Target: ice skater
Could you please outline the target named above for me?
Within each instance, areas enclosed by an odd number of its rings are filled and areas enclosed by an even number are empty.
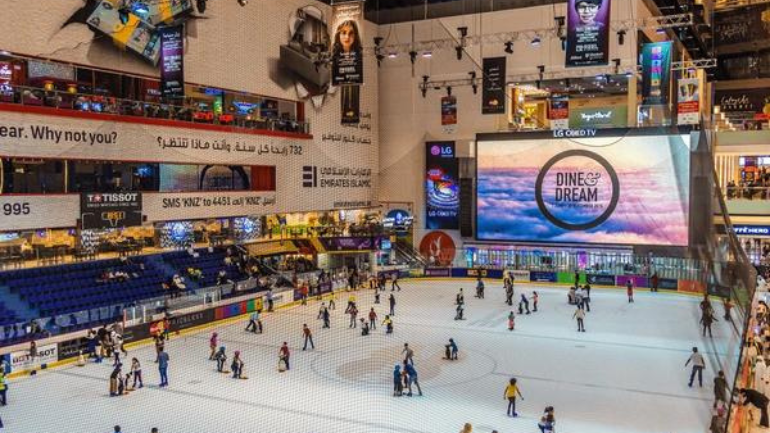
[[[656,271],[651,277],[650,280],[651,284],[651,288],[650,291],[653,292],[658,292],[659,281],[659,277]]]
[[[632,281],[629,279],[626,284],[627,293],[628,299],[628,303],[633,303],[634,301],[634,296],[633,298],[634,293],[634,289]]]
[[[505,389],[504,394],[504,399],[508,401],[507,415],[511,417],[518,417],[518,413],[516,411],[516,396],[520,397],[523,401],[524,399],[517,385],[517,379],[511,378],[508,384]]]
[[[573,318],[576,319],[578,328],[578,332],[585,332],[584,324],[585,314],[585,310],[581,308],[577,307],[573,315]]]
[[[5,367],[0,372],[0,405],[5,406],[7,405],[7,395],[8,387]]]
[[[231,369],[233,374],[232,378],[240,379],[245,378],[242,376],[243,372],[244,363],[240,355],[240,351],[235,351],[234,354],[233,360],[231,364]]]
[[[464,304],[464,297],[463,288],[460,288],[459,291],[456,296],[455,304],[457,305]]]
[[[532,301],[533,303],[533,312],[537,312],[538,310],[539,295],[538,295],[537,291],[533,291]]]
[[[404,343],[404,348],[401,353],[404,355],[404,363],[414,365],[414,361],[413,359],[414,355],[414,351],[413,349],[409,347],[408,343]]]
[[[307,325],[308,324],[303,324],[304,345],[302,350],[304,351],[307,349],[308,343],[309,341],[311,348],[311,349],[315,349],[311,330],[310,329]]]
[[[119,380],[122,380],[121,373],[122,364],[116,364],[113,369],[110,375],[109,384],[109,391],[111,397],[120,395],[118,393]]]
[[[215,360],[216,350],[217,352],[218,340],[218,333],[214,332],[211,337],[209,341],[210,349],[210,355],[209,360]]]
[[[530,313],[529,305],[529,301],[525,293],[521,293],[520,301],[518,307],[518,311],[519,315],[524,314],[525,309],[528,316]]]
[[[141,365],[138,359],[136,357],[132,358],[131,370],[131,374],[133,377],[133,383],[132,388],[137,390],[137,381],[139,384],[138,389],[143,388],[143,384],[142,371]]]
[[[512,300],[514,295],[513,288],[511,285],[506,285],[505,287],[506,299],[505,303],[510,306],[514,305],[513,304],[513,300]]]
[[[452,360],[457,360],[458,358],[458,347],[453,338],[449,338],[449,344],[445,345],[445,359]]]
[[[290,352],[287,341],[283,343],[279,350],[279,371],[282,371],[280,366],[282,362],[284,365],[286,370],[290,370]]]
[[[370,333],[369,323],[363,318],[360,319],[361,323],[361,335],[364,336],[368,336]]]
[[[348,297],[348,302],[345,311],[346,314],[349,313],[350,309],[356,307],[356,296],[352,294]]]
[[[386,315],[384,320],[382,323],[386,328],[386,334],[392,334],[394,329],[393,322],[389,315]]]
[[[265,297],[266,298],[268,305],[268,312],[273,312],[274,303],[273,296],[272,288],[269,288]]]
[[[417,386],[418,396],[423,396],[420,385],[418,379],[418,375],[413,363],[407,363],[405,360],[403,368],[407,375],[406,383],[408,391],[407,396],[411,397],[413,395],[412,390],[412,385]]]
[[[717,375],[714,379],[714,392],[715,402],[727,403],[727,396],[728,386],[724,371],[720,370]]]
[[[544,413],[539,422],[538,427],[541,431],[541,433],[553,433],[554,431],[555,419],[553,406],[549,406],[545,408]]]
[[[392,275],[392,287],[391,291],[393,291],[397,288],[400,293],[401,289],[401,288],[399,284],[398,283],[398,274],[397,272]]]
[[[349,328],[356,328],[357,326],[357,320],[358,310],[356,306],[355,307],[355,303],[348,311],[350,318]]]
[[[375,295],[374,304],[380,304],[380,294],[379,290],[375,292]]]
[[[484,292],[485,286],[483,282],[481,276],[477,277],[476,294],[476,298],[480,299],[484,299]]]
[[[373,306],[368,314],[369,324],[369,326],[372,330],[376,330],[376,323],[378,319],[377,313],[375,311]]]
[[[389,297],[389,303],[390,311],[389,315],[394,317],[395,313],[396,299],[394,295],[391,293]]]
[[[330,327],[330,314],[328,308],[324,308],[322,316],[323,322],[323,324],[322,328],[325,329],[329,329]]]
[[[393,395],[395,397],[399,397],[403,395],[403,384],[402,377],[401,368],[400,364],[396,364],[394,368],[393,375],[393,382],[394,386]]]
[[[509,315],[508,316],[508,329],[509,331],[513,331],[515,327],[515,315],[513,311],[510,311]]]
[[[225,346],[221,346],[215,355],[215,359],[217,363],[217,372],[222,373],[224,372],[224,366],[227,359],[226,350]]]
[[[255,333],[261,333],[261,328],[262,328],[259,311],[255,310],[251,314],[249,323],[245,330]]]
[[[329,306],[328,308],[332,310],[336,310],[336,293],[332,290],[331,294],[330,292],[329,302]]]
[[[458,304],[456,307],[456,313],[454,319],[455,320],[465,320],[464,317],[464,313],[465,305],[463,304]]]
[[[702,325],[702,332],[704,337],[706,336],[706,332],[708,331],[709,337],[713,338],[712,331],[711,327],[713,323],[717,321],[713,314],[713,310],[706,310],[702,315],[700,322]]]
[[[702,355],[698,351],[698,347],[693,347],[691,356],[690,356],[685,364],[685,367],[692,363],[692,369],[689,382],[687,387],[692,387],[696,374],[697,374],[700,388],[702,385],[702,373],[705,368],[705,361]]]
[[[323,312],[326,307],[325,304],[325,302],[322,302],[319,308],[318,314],[317,316],[317,320],[321,320],[322,318]]]
[[[723,308],[724,306],[724,315],[723,317],[726,322],[732,322],[731,312],[733,305],[729,296],[724,299]]]

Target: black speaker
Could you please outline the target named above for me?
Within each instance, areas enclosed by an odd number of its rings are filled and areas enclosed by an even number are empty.
[[[473,237],[473,224],[474,200],[474,188],[473,179],[469,178],[460,178],[460,210],[459,214],[460,230],[461,237]]]

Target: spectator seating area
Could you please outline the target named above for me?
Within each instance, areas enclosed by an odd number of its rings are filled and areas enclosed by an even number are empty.
[[[16,323],[20,321],[20,319],[13,310],[9,309],[4,303],[0,302],[0,326],[4,326],[9,325]]]
[[[227,274],[227,279],[233,281],[238,281],[245,278],[234,263],[230,265],[225,265],[226,250],[221,248],[216,248],[212,253],[205,249],[195,250],[199,257],[194,257],[186,251],[180,251],[163,254],[163,261],[175,269],[177,274],[184,277],[189,281],[187,270],[192,267],[201,271],[203,276],[202,281],[199,285],[204,286],[210,286],[216,284],[217,275],[220,270],[225,270]]]

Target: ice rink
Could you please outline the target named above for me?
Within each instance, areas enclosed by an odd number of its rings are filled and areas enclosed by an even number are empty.
[[[9,406],[0,408],[5,431],[12,433],[107,433],[118,423],[125,433],[147,433],[154,426],[162,433],[386,433],[457,433],[465,422],[473,423],[475,432],[538,432],[537,423],[545,406],[555,406],[558,433],[704,433],[708,428],[717,353],[725,353],[735,339],[734,331],[722,320],[722,305],[714,303],[718,318],[712,340],[699,335],[699,297],[637,290],[634,304],[628,304],[624,290],[593,289],[591,308],[585,322],[587,333],[578,333],[572,315],[574,308],[566,303],[566,289],[516,284],[516,296],[537,290],[540,295],[540,312],[516,317],[516,331],[507,331],[507,307],[501,281],[487,281],[486,300],[475,299],[473,280],[404,280],[396,298],[395,333],[387,336],[380,326],[371,336],[361,337],[359,329],[349,329],[345,306],[348,294],[338,294],[336,310],[332,312],[332,329],[322,329],[317,316],[320,303],[314,302],[264,316],[265,334],[259,335],[244,332],[245,321],[173,338],[166,347],[170,357],[169,388],[158,388],[159,376],[150,345],[128,351],[142,362],[146,387],[121,397],[109,397],[108,382],[112,362],[40,372],[37,376],[11,381],[9,388]],[[392,398],[392,370],[406,341],[415,349],[415,364],[425,396]],[[233,350],[241,350],[249,380],[237,380],[218,373],[208,357],[208,338],[215,329],[231,358]],[[683,367],[694,345],[707,354],[703,388],[688,388],[689,368]],[[518,404],[519,418],[507,418],[503,391],[510,377],[517,377],[524,400]],[[292,349],[292,369],[284,374],[277,371],[278,346],[286,340]],[[454,321],[454,297],[460,287],[465,287],[467,321]],[[460,361],[443,361],[444,345],[452,336],[460,347]],[[303,322],[313,329],[316,350],[301,352]],[[373,291],[358,292],[360,318],[373,306]],[[382,320],[386,313],[390,286],[375,309]]]

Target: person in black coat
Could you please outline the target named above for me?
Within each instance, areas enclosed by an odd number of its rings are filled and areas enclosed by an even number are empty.
[[[745,406],[751,404],[761,410],[760,427],[770,427],[770,424],[768,418],[768,403],[770,403],[770,399],[760,392],[756,390],[752,389],[741,388],[739,391],[741,398],[741,404]]]

